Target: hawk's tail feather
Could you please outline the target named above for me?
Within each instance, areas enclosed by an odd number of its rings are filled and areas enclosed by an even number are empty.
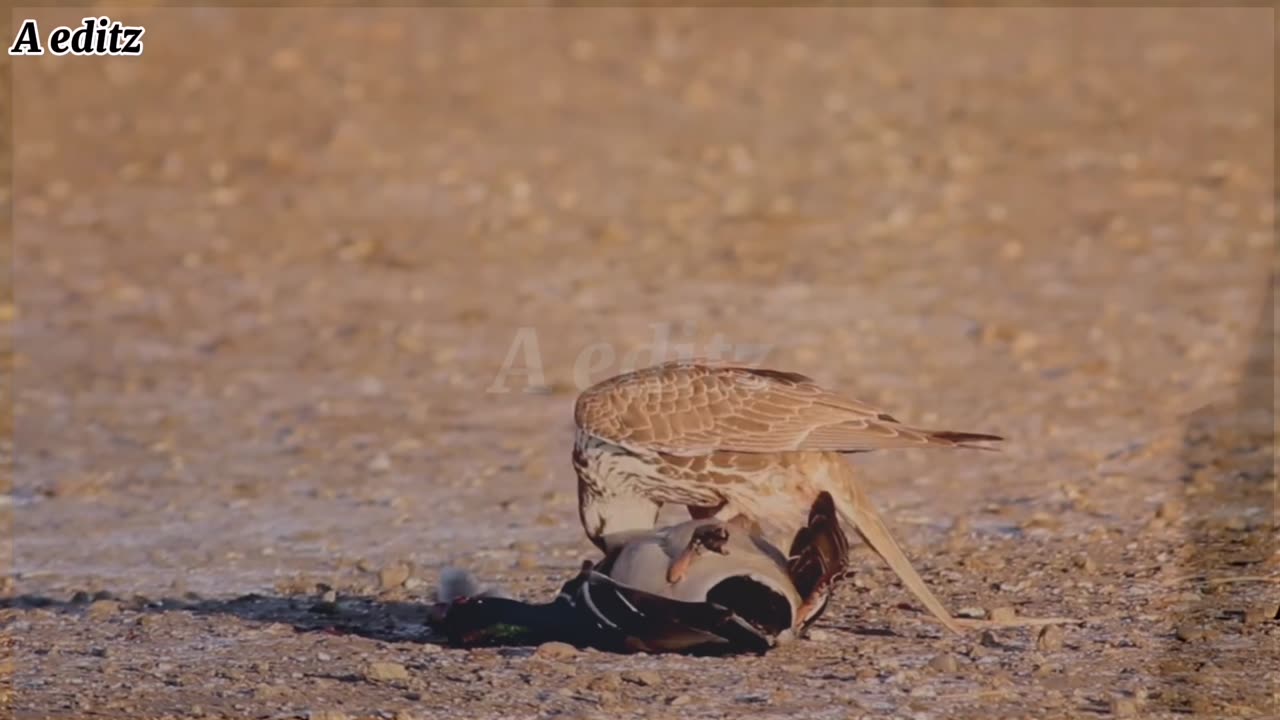
[[[850,483],[852,492],[850,497],[837,498],[837,509],[842,521],[849,524],[890,567],[903,583],[943,626],[955,633],[961,633],[960,626],[940,600],[931,591],[920,576],[896,541],[880,516],[868,499],[856,486]]]
[[[990,434],[955,431],[947,431],[925,431],[930,441],[940,444],[961,448],[993,451],[997,449],[986,443],[997,443],[1005,441],[1002,436]]]

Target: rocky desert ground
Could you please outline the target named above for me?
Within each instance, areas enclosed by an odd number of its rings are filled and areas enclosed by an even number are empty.
[[[12,216],[11,275],[3,279],[4,457],[12,471],[1,504],[8,569],[0,603],[4,709],[20,718],[346,718],[881,717],[904,718],[1275,717],[1279,595],[1274,513],[1275,23],[1272,9],[1117,9],[135,8],[93,10],[146,29],[143,57],[9,57],[13,183],[0,197]],[[907,422],[1006,434],[1004,452],[889,451],[852,458],[926,579],[951,608],[983,618],[1060,617],[1071,622],[945,636],[867,550],[812,639],[761,657],[721,659],[609,654],[560,648],[444,648],[424,623],[440,569],[458,564],[522,597],[546,598],[595,551],[579,528],[570,458],[573,398],[582,386],[638,363],[725,346],[877,404]],[[48,28],[80,23],[83,9],[17,10]]]

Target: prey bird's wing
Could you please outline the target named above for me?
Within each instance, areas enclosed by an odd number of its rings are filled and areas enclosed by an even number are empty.
[[[858,452],[885,448],[918,446],[985,447],[977,443],[1002,440],[999,436],[974,433],[928,430],[907,426],[872,406],[827,390],[808,377],[794,373],[702,361],[674,361],[617,376],[585,390],[575,406],[575,423],[584,432],[627,449],[656,451],[675,456],[697,456],[719,451],[746,453],[770,453],[794,451]]]
[[[824,491],[819,493],[811,508],[807,524],[797,532],[790,548],[787,563],[788,572],[802,598],[808,600],[815,595],[825,591],[838,580],[848,566],[848,540],[841,528],[834,500],[829,492]]]

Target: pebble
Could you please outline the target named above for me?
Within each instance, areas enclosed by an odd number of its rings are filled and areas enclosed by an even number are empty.
[[[373,472],[385,472],[390,470],[392,466],[390,456],[384,452],[380,452],[368,463],[368,469]]]
[[[984,608],[976,607],[963,607],[958,609],[956,615],[961,618],[976,619],[984,619],[987,617],[987,613]]]
[[[87,613],[90,618],[96,620],[101,620],[118,614],[121,610],[121,606],[120,602],[113,600],[98,600],[93,602],[88,606]]]
[[[283,72],[289,72],[294,71],[302,67],[305,61],[302,52],[295,48],[285,47],[275,51],[270,58],[270,64],[276,70]]]
[[[1247,609],[1244,614],[1244,622],[1247,624],[1259,624],[1280,618],[1280,605],[1273,603],[1263,607],[1255,607]]]
[[[652,687],[661,684],[661,677],[657,672],[649,671],[628,671],[621,674],[622,680],[639,686]]]
[[[622,680],[618,673],[603,673],[592,678],[587,684],[587,689],[598,692],[604,692],[615,691],[621,686]]]
[[[728,217],[740,217],[748,213],[751,209],[753,204],[753,200],[750,192],[741,188],[733,190],[726,194],[722,200],[722,213]]]
[[[998,639],[992,631],[988,630],[982,633],[980,640],[982,646],[990,648],[1002,648],[1005,646]]]
[[[335,710],[314,710],[307,713],[308,720],[350,720],[351,716],[344,712]]]
[[[669,697],[666,704],[672,707],[677,707],[685,705],[692,701],[692,698],[688,695],[683,694]]]
[[[397,588],[404,584],[411,574],[410,568],[405,563],[396,563],[382,568],[379,573],[379,579],[382,589],[387,590]]]
[[[1117,717],[1136,717],[1138,713],[1138,705],[1133,699],[1125,698],[1113,698],[1110,702],[1109,707],[1110,713]]]
[[[1039,633],[1037,637],[1036,644],[1038,650],[1046,652],[1054,652],[1062,649],[1064,642],[1064,634],[1062,628],[1056,625],[1046,625]]]
[[[410,676],[406,668],[402,664],[391,662],[371,662],[365,670],[364,675],[365,679],[374,682],[386,682],[408,680]]]
[[[1035,349],[1039,344],[1039,339],[1035,333],[1023,331],[1017,334],[1012,344],[1012,349],[1015,355],[1024,355],[1029,353]]]
[[[958,663],[954,655],[947,653],[943,653],[930,660],[928,664],[930,668],[940,672],[949,673],[954,673],[958,671]]]
[[[543,659],[566,659],[574,657],[578,655],[580,651],[575,647],[567,643],[556,641],[552,641],[541,644],[534,652],[534,656]]]
[[[1015,621],[1017,617],[1016,610],[1012,607],[1006,606],[990,609],[990,619],[995,622],[1006,623],[1011,623]]]
[[[367,397],[377,397],[383,395],[385,391],[385,386],[381,380],[375,377],[367,376],[358,381],[358,387],[361,394]]]
[[[1210,636],[1207,630],[1198,626],[1189,624],[1185,624],[1178,627],[1175,632],[1175,635],[1180,641],[1189,643],[1196,642],[1201,642],[1205,640]]]

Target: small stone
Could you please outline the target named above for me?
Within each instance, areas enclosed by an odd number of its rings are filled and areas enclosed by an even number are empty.
[[[930,668],[940,672],[949,673],[954,673],[958,671],[958,663],[954,655],[947,653],[943,653],[930,660],[928,664]]]
[[[1280,604],[1273,603],[1267,606],[1250,608],[1245,611],[1244,620],[1245,624],[1260,624],[1273,620],[1280,619]]]
[[[210,199],[215,206],[222,207],[229,207],[238,204],[241,198],[241,192],[239,188],[223,186],[216,188],[210,192]]]
[[[728,158],[729,164],[735,173],[742,175],[750,175],[755,171],[756,164],[750,152],[744,147],[740,145],[733,145],[728,152]]]
[[[1096,573],[1098,568],[1096,561],[1090,555],[1084,555],[1076,559],[1076,567],[1082,570],[1086,573],[1091,574]]]
[[[1175,635],[1179,641],[1190,643],[1195,642],[1200,642],[1206,639],[1208,634],[1204,628],[1189,624],[1185,624],[1178,627],[1175,631]]]
[[[252,690],[253,696],[256,700],[268,701],[279,700],[288,694],[289,689],[285,687],[264,683],[256,685]]]
[[[401,587],[411,574],[410,568],[405,563],[397,563],[382,568],[379,573],[379,581],[383,590],[388,590]]]
[[[1062,649],[1064,642],[1064,634],[1062,628],[1056,625],[1048,625],[1043,627],[1037,637],[1036,645],[1038,650],[1045,652],[1055,652]]]
[[[731,191],[722,198],[722,205],[721,210],[724,215],[730,217],[740,217],[747,214],[751,210],[753,203],[753,199],[749,191],[740,188]]]
[[[1011,623],[1015,621],[1017,617],[1016,610],[1012,607],[1006,606],[990,609],[990,621],[1001,623]]]
[[[362,395],[369,397],[377,397],[383,395],[385,391],[385,387],[381,380],[376,377],[367,376],[360,379],[359,384],[359,390]]]
[[[679,707],[688,704],[692,699],[689,695],[681,694],[682,695],[671,696],[666,702],[667,705],[673,707]]]
[[[313,710],[308,712],[307,716],[308,720],[350,720],[351,716],[342,711],[334,710]]]
[[[406,668],[402,664],[391,662],[374,662],[369,664],[365,671],[364,675],[365,679],[374,682],[388,682],[408,680],[410,676]]]
[[[661,677],[658,673],[651,671],[630,671],[622,673],[621,678],[626,682],[645,687],[653,687],[661,684]]]
[[[595,45],[589,40],[582,38],[577,38],[570,44],[570,54],[573,59],[579,62],[588,62],[595,57],[596,51]]]
[[[622,680],[618,673],[603,673],[592,678],[587,684],[587,689],[598,692],[610,692],[615,691],[621,686]]]
[[[1034,350],[1039,344],[1039,339],[1037,335],[1028,331],[1023,331],[1016,335],[1012,344],[1012,349],[1015,355],[1024,355]]]
[[[1042,529],[1055,530],[1061,527],[1061,523],[1060,519],[1048,513],[1042,512],[1035,512],[1025,521],[1021,522],[1021,527],[1026,530],[1033,530]]]
[[[121,604],[116,600],[96,600],[88,606],[87,613],[90,618],[96,620],[102,620],[113,616],[119,613],[121,609]]]
[[[1109,708],[1111,714],[1117,717],[1135,717],[1138,713],[1138,705],[1133,699],[1125,698],[1114,698],[1110,700]]]
[[[579,654],[579,650],[572,645],[562,642],[556,641],[552,641],[541,644],[534,652],[534,656],[542,659],[555,660],[560,660],[574,657]]]
[[[288,72],[296,70],[302,66],[304,62],[303,54],[298,49],[285,47],[277,50],[273,53],[270,59],[270,63],[273,68],[279,71]]]
[[[1234,532],[1244,532],[1250,530],[1250,522],[1244,517],[1235,516],[1227,519],[1222,523],[1222,527],[1227,530]]]
[[[987,617],[987,613],[984,608],[976,607],[963,607],[958,609],[956,615],[961,618],[976,619],[984,619]]]
[[[390,470],[392,466],[390,456],[384,452],[380,452],[368,463],[368,469],[373,472],[385,472]]]

